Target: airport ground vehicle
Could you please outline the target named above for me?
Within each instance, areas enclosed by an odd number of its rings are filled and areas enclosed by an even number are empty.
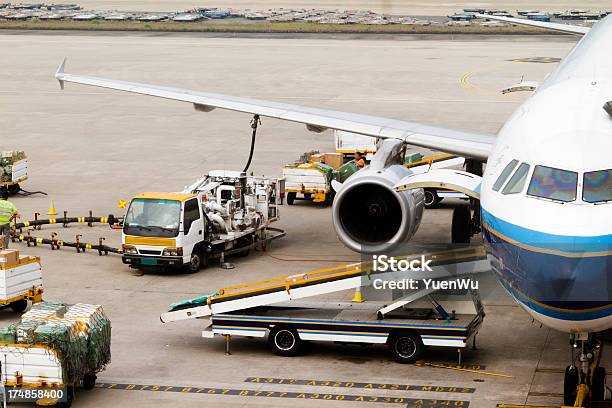
[[[377,138],[375,137],[365,136],[358,134],[340,130],[334,130],[334,140],[336,152],[341,153],[347,157],[352,158],[355,152],[359,152],[365,154],[377,152]]]
[[[23,312],[28,306],[28,302],[37,303],[42,301],[43,285],[40,258],[29,256],[20,256],[18,250],[0,250],[0,307],[10,307],[14,312],[19,313]]]
[[[46,402],[50,400],[61,401],[58,406],[70,407],[74,398],[75,388],[80,385],[86,390],[94,389],[96,378],[95,373],[86,373],[77,382],[66,384],[62,378],[62,361],[57,352],[47,345],[41,344],[15,343],[17,344],[0,344],[0,358],[2,358],[2,380],[6,387],[5,394],[8,402],[11,398],[10,390],[20,390],[29,389],[36,392],[41,396],[40,400]]]
[[[20,183],[28,179],[28,161],[24,151],[6,151],[1,153],[0,160],[0,190],[7,190],[11,194],[17,194],[20,190]]]
[[[345,163],[345,157],[338,153],[326,153],[310,152],[303,155],[297,162],[283,167],[283,177],[285,184],[285,190],[287,198],[287,204],[292,205],[296,199],[312,200],[315,203],[320,203],[331,204],[335,193],[333,186],[333,181],[342,182],[360,168],[353,164]]]
[[[387,279],[390,275],[373,272],[368,262],[347,265],[220,289],[218,293],[172,304],[170,311],[161,315],[162,322],[210,317],[209,323],[202,335],[208,339],[217,335],[231,336],[268,337],[269,344],[276,354],[287,356],[297,355],[305,341],[327,341],[369,344],[386,344],[395,360],[404,363],[416,362],[422,355],[426,346],[452,347],[461,350],[474,340],[484,317],[484,312],[476,290],[466,290],[460,293],[437,293],[432,288],[407,291],[400,297],[393,300],[361,303],[315,302],[300,302],[299,299],[337,292],[374,283],[378,279]],[[452,250],[447,249],[430,252],[432,272],[423,272],[441,280],[455,281],[458,277],[455,271],[462,270],[470,274],[485,272],[490,268],[483,249],[477,246]],[[421,255],[413,255],[406,258],[415,258]]]
[[[122,238],[124,263],[134,267],[158,266],[183,267],[189,272],[195,272],[207,265],[211,259],[235,253],[245,254],[254,246],[268,241],[285,234],[269,227],[270,223],[277,220],[279,216],[278,206],[282,203],[284,191],[282,180],[248,176],[244,172],[214,170],[179,193],[148,192],[133,197],[124,220]]]
[[[285,181],[285,188],[287,204],[292,205],[296,199],[312,200],[315,203],[325,203],[329,204],[333,199],[333,190],[331,186],[331,181],[333,176],[331,167],[327,166],[322,163],[304,163],[295,165],[288,165],[283,168],[283,178]]]
[[[110,322],[99,305],[79,304],[69,305],[58,302],[41,302],[24,314],[18,324],[0,328],[0,374],[4,387],[1,397],[8,402],[35,402],[41,405],[57,403],[61,406],[69,407],[73,401],[75,389],[79,386],[89,391],[95,387],[96,374],[104,369],[110,361],[110,352],[111,330]]]

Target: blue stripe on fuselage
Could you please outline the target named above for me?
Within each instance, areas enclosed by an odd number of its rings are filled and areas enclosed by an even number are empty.
[[[587,254],[593,252],[608,252],[612,250],[612,234],[595,236],[568,236],[552,234],[542,232],[518,226],[496,217],[482,207],[481,214],[482,222],[495,231],[510,239],[522,244],[538,248],[572,253],[574,252]],[[567,225],[572,225],[568,220]],[[562,219],[558,222],[564,222]]]
[[[483,210],[483,234],[488,252],[495,258],[493,265],[504,287],[515,297],[529,308],[547,316],[565,320],[590,320],[612,315],[612,276],[608,279],[608,273],[612,268],[612,257],[609,253],[611,245],[604,248],[601,237],[592,237],[594,244],[588,242],[584,237],[580,237],[578,248],[589,249],[583,258],[576,247],[567,243],[574,237],[563,237],[542,233],[517,226],[502,220]],[[554,242],[547,241],[548,237],[553,237]]]

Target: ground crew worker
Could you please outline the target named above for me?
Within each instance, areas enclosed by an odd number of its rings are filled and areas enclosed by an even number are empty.
[[[365,165],[365,161],[361,153],[357,151],[355,154],[354,162],[361,168],[363,168]]]
[[[0,195],[0,236],[3,242],[1,246],[5,249],[9,247],[10,233],[10,222],[19,215],[17,209],[12,202],[8,201],[8,191],[3,189]]]

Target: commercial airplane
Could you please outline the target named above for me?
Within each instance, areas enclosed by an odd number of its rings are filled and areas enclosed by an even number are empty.
[[[471,211],[466,205],[453,211],[452,242],[468,242],[472,236],[481,232],[493,267],[502,285],[533,318],[554,329],[570,333],[573,348],[571,361],[565,372],[565,404],[573,404],[577,394],[582,399],[589,388],[591,400],[602,400],[605,392],[605,370],[598,366],[601,345],[595,334],[612,327],[612,104],[612,17],[604,18],[592,28],[483,15],[482,17],[566,32],[583,36],[564,61],[537,86],[534,93],[514,113],[496,136],[456,130],[404,121],[266,101],[69,74],[64,72],[65,60],[55,75],[63,89],[65,81],[142,94],[192,103],[198,111],[207,112],[218,108],[302,123],[315,132],[336,129],[379,138],[381,144],[369,167],[358,172],[340,187],[333,206],[333,221],[340,240],[353,250],[372,253],[386,249],[389,245],[409,240],[419,227],[423,208],[423,187],[442,187],[463,192],[471,197]],[[403,166],[403,151],[407,144],[429,148],[466,157],[466,171],[435,169],[423,174],[413,174]],[[575,353],[581,364],[573,365]],[[484,175],[481,164],[486,161]]]

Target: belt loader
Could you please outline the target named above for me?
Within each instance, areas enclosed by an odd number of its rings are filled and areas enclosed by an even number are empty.
[[[412,363],[421,358],[426,346],[450,347],[458,349],[461,361],[461,351],[474,341],[485,315],[477,290],[467,290],[459,294],[439,295],[432,289],[422,289],[408,293],[392,302],[369,302],[359,304],[342,302],[304,302],[302,299],[371,285],[376,278],[389,278],[385,273],[373,273],[371,265],[364,262],[220,289],[217,293],[171,304],[171,309],[160,317],[163,323],[196,318],[206,318],[210,321],[201,336],[209,339],[217,335],[225,336],[229,346],[229,336],[266,337],[272,350],[280,356],[298,356],[305,341],[330,341],[343,343],[386,344],[394,359],[401,363]],[[469,247],[460,249],[431,252],[426,255],[431,261],[432,272],[424,272],[412,276],[415,280],[427,278],[450,282],[458,278],[489,271],[491,266],[482,247]]]

